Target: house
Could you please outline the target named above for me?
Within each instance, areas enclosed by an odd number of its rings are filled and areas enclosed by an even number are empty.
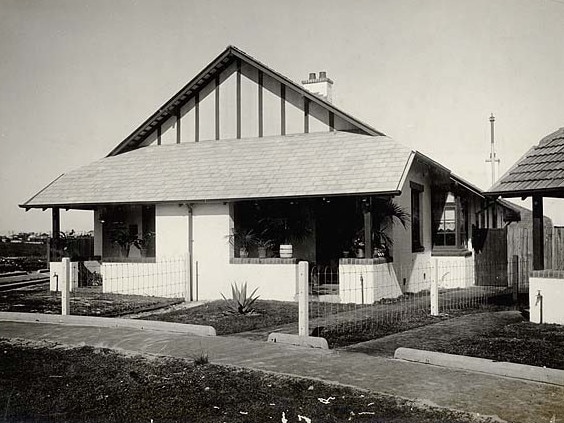
[[[495,227],[502,224],[505,207],[501,202],[488,200],[481,191],[425,155],[405,147],[330,103],[333,82],[324,72],[312,73],[300,86],[231,45],[109,153],[107,157],[59,177],[20,207],[53,209],[53,234],[59,233],[59,208],[94,210],[94,254],[100,259],[105,291],[130,292],[123,281],[108,287],[106,280],[117,278],[116,262],[148,269],[140,274],[154,274],[154,266],[168,257],[186,257],[186,266],[178,262],[178,275],[185,270],[187,299],[217,299],[235,281],[245,281],[259,289],[262,298],[293,300],[296,295],[299,259],[317,265],[338,266],[340,271],[358,267],[369,270],[386,267],[391,286],[385,293],[374,284],[373,300],[420,289],[421,281],[430,281],[428,271],[431,261],[439,266],[457,262],[467,269],[463,277],[442,280],[446,287],[473,285],[472,227]],[[239,253],[242,246],[236,235],[251,230],[258,236],[266,229],[271,231],[263,242],[276,241],[268,257],[258,258],[258,249],[251,248],[248,257]],[[410,216],[408,225],[384,225],[379,212],[391,200]],[[142,248],[130,248],[131,241],[155,233],[154,239]],[[145,278],[146,293],[165,295],[150,278]],[[340,281],[339,300],[348,301],[342,287],[358,285],[358,281]],[[386,257],[380,257],[383,233],[395,242],[384,248]],[[363,257],[353,257],[355,239]],[[131,240],[119,247],[115,244],[119,237]]]
[[[494,198],[499,196],[507,198],[516,197],[526,198],[531,196],[532,202],[533,239],[533,270],[530,275],[529,282],[530,286],[529,291],[530,317],[531,321],[539,323],[555,323],[564,324],[564,314],[562,306],[564,299],[564,272],[560,270],[545,268],[545,242],[546,220],[543,215],[543,197],[560,198],[564,197],[564,128],[561,128],[542,138],[538,144],[532,147],[486,192]]]

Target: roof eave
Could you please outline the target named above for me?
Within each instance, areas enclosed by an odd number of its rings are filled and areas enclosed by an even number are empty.
[[[369,196],[373,195],[384,196],[396,196],[402,193],[398,190],[387,190],[385,191],[376,191],[352,193],[323,193],[308,195],[273,196],[269,197],[244,197],[222,198],[196,199],[175,199],[155,201],[121,201],[117,202],[79,203],[53,203],[31,204],[22,204],[18,206],[27,209],[43,209],[52,208],[75,209],[93,209],[100,206],[121,205],[163,204],[174,203],[184,204],[189,203],[233,202],[244,201],[278,200],[283,199],[300,199],[330,197],[361,196]]]

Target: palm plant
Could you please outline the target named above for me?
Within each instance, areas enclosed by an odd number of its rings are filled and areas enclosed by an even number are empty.
[[[395,202],[390,198],[385,199],[375,199],[373,203],[373,215],[375,224],[373,232],[376,244],[382,246],[388,255],[390,249],[393,245],[393,237],[389,235],[389,231],[398,221],[406,230],[410,223],[411,216],[406,210]]]
[[[227,235],[228,238],[231,245],[238,247],[240,250],[240,257],[248,257],[248,253],[251,247],[255,246],[259,238],[253,229],[236,229],[234,228],[231,234]]]

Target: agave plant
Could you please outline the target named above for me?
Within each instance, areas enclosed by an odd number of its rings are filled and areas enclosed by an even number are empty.
[[[254,295],[258,289],[257,287],[248,297],[247,294],[247,282],[241,285],[241,290],[234,282],[231,286],[232,290],[232,299],[227,299],[221,292],[221,294],[227,305],[227,311],[232,314],[239,314],[246,315],[250,314],[254,312],[254,308],[252,306],[259,296],[254,297]]]

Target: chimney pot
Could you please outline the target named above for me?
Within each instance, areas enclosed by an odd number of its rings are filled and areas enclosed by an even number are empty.
[[[310,73],[309,76],[309,80],[315,80],[316,78],[316,73]]]
[[[326,72],[324,71],[320,71],[319,74],[319,79],[323,79],[327,77],[326,74]]]

